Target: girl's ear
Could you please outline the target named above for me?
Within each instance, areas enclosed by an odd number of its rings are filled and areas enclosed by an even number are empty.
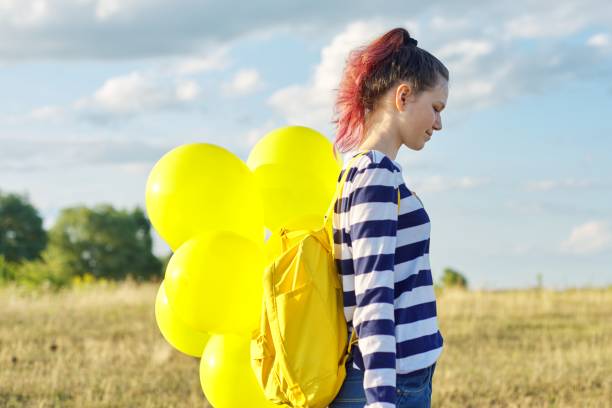
[[[409,83],[401,83],[396,89],[396,106],[398,110],[403,111],[412,93],[412,89]]]

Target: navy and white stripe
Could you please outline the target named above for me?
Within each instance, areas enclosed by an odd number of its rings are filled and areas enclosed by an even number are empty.
[[[353,348],[353,366],[364,371],[364,385],[368,408],[395,407],[396,389],[396,375],[407,374],[427,367],[436,362],[442,352],[443,340],[438,327],[436,302],[429,260],[430,220],[421,202],[404,184],[401,165],[378,150],[371,151],[354,160],[350,168],[344,168],[340,174],[338,182],[345,171],[349,171],[343,190],[334,207],[333,229],[335,258],[343,283],[345,317],[349,327],[349,337],[354,327],[360,340]],[[398,188],[400,193],[400,212],[398,216],[397,197]]]

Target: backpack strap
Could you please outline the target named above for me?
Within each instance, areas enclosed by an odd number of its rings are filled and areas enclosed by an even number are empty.
[[[332,199],[324,217],[326,228],[330,221],[334,217],[329,217],[333,214],[333,210],[338,197],[341,197],[342,190],[348,174],[350,168],[350,164],[355,160],[368,152],[361,152],[350,159],[340,180],[336,186],[335,194]]]
[[[352,346],[358,342],[357,333],[356,335],[356,330],[353,326],[353,330],[352,330],[350,339],[348,345],[347,354],[350,354],[352,349]]]

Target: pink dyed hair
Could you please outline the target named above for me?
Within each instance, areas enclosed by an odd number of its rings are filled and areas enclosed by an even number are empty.
[[[367,45],[358,48],[350,52],[339,87],[334,109],[336,116],[332,123],[336,123],[337,131],[334,145],[341,152],[349,151],[357,147],[365,136],[367,131],[365,122],[366,112],[373,110],[376,100],[399,81],[405,81],[412,84],[416,94],[435,87],[440,76],[449,80],[449,71],[435,56],[413,44],[409,32],[403,28],[394,28]]]

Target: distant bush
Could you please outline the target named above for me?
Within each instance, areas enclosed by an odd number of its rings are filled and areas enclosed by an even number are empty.
[[[93,275],[89,273],[85,273],[87,274],[74,276],[71,278],[70,285],[73,288],[84,288],[92,286],[116,286],[117,282],[109,280],[105,278],[97,278]],[[131,276],[125,280],[132,281]]]
[[[61,256],[57,254],[52,254],[53,250],[46,249],[41,255],[41,259],[19,263],[15,263],[7,262],[1,254],[0,257],[0,285],[13,284],[27,292],[43,290],[58,291],[64,288],[83,288],[102,285],[105,286],[115,286],[116,282],[103,277],[97,278],[92,273],[87,273],[80,275],[75,275],[69,271],[61,260]],[[135,282],[140,281],[127,274],[125,281],[130,281]]]
[[[71,273],[61,261],[59,254],[54,253],[53,249],[47,248],[41,254],[39,259],[23,261],[19,263],[4,263],[5,267],[0,269],[4,269],[4,283],[13,282],[19,285],[31,288],[40,287],[54,289],[58,289],[70,285]]]
[[[462,274],[455,270],[451,268],[444,268],[443,275],[441,281],[441,286],[444,288],[457,288],[468,289],[468,282],[466,278]]]
[[[16,272],[16,266],[13,262],[8,262],[3,254],[0,254],[0,285],[7,282],[14,281]]]

